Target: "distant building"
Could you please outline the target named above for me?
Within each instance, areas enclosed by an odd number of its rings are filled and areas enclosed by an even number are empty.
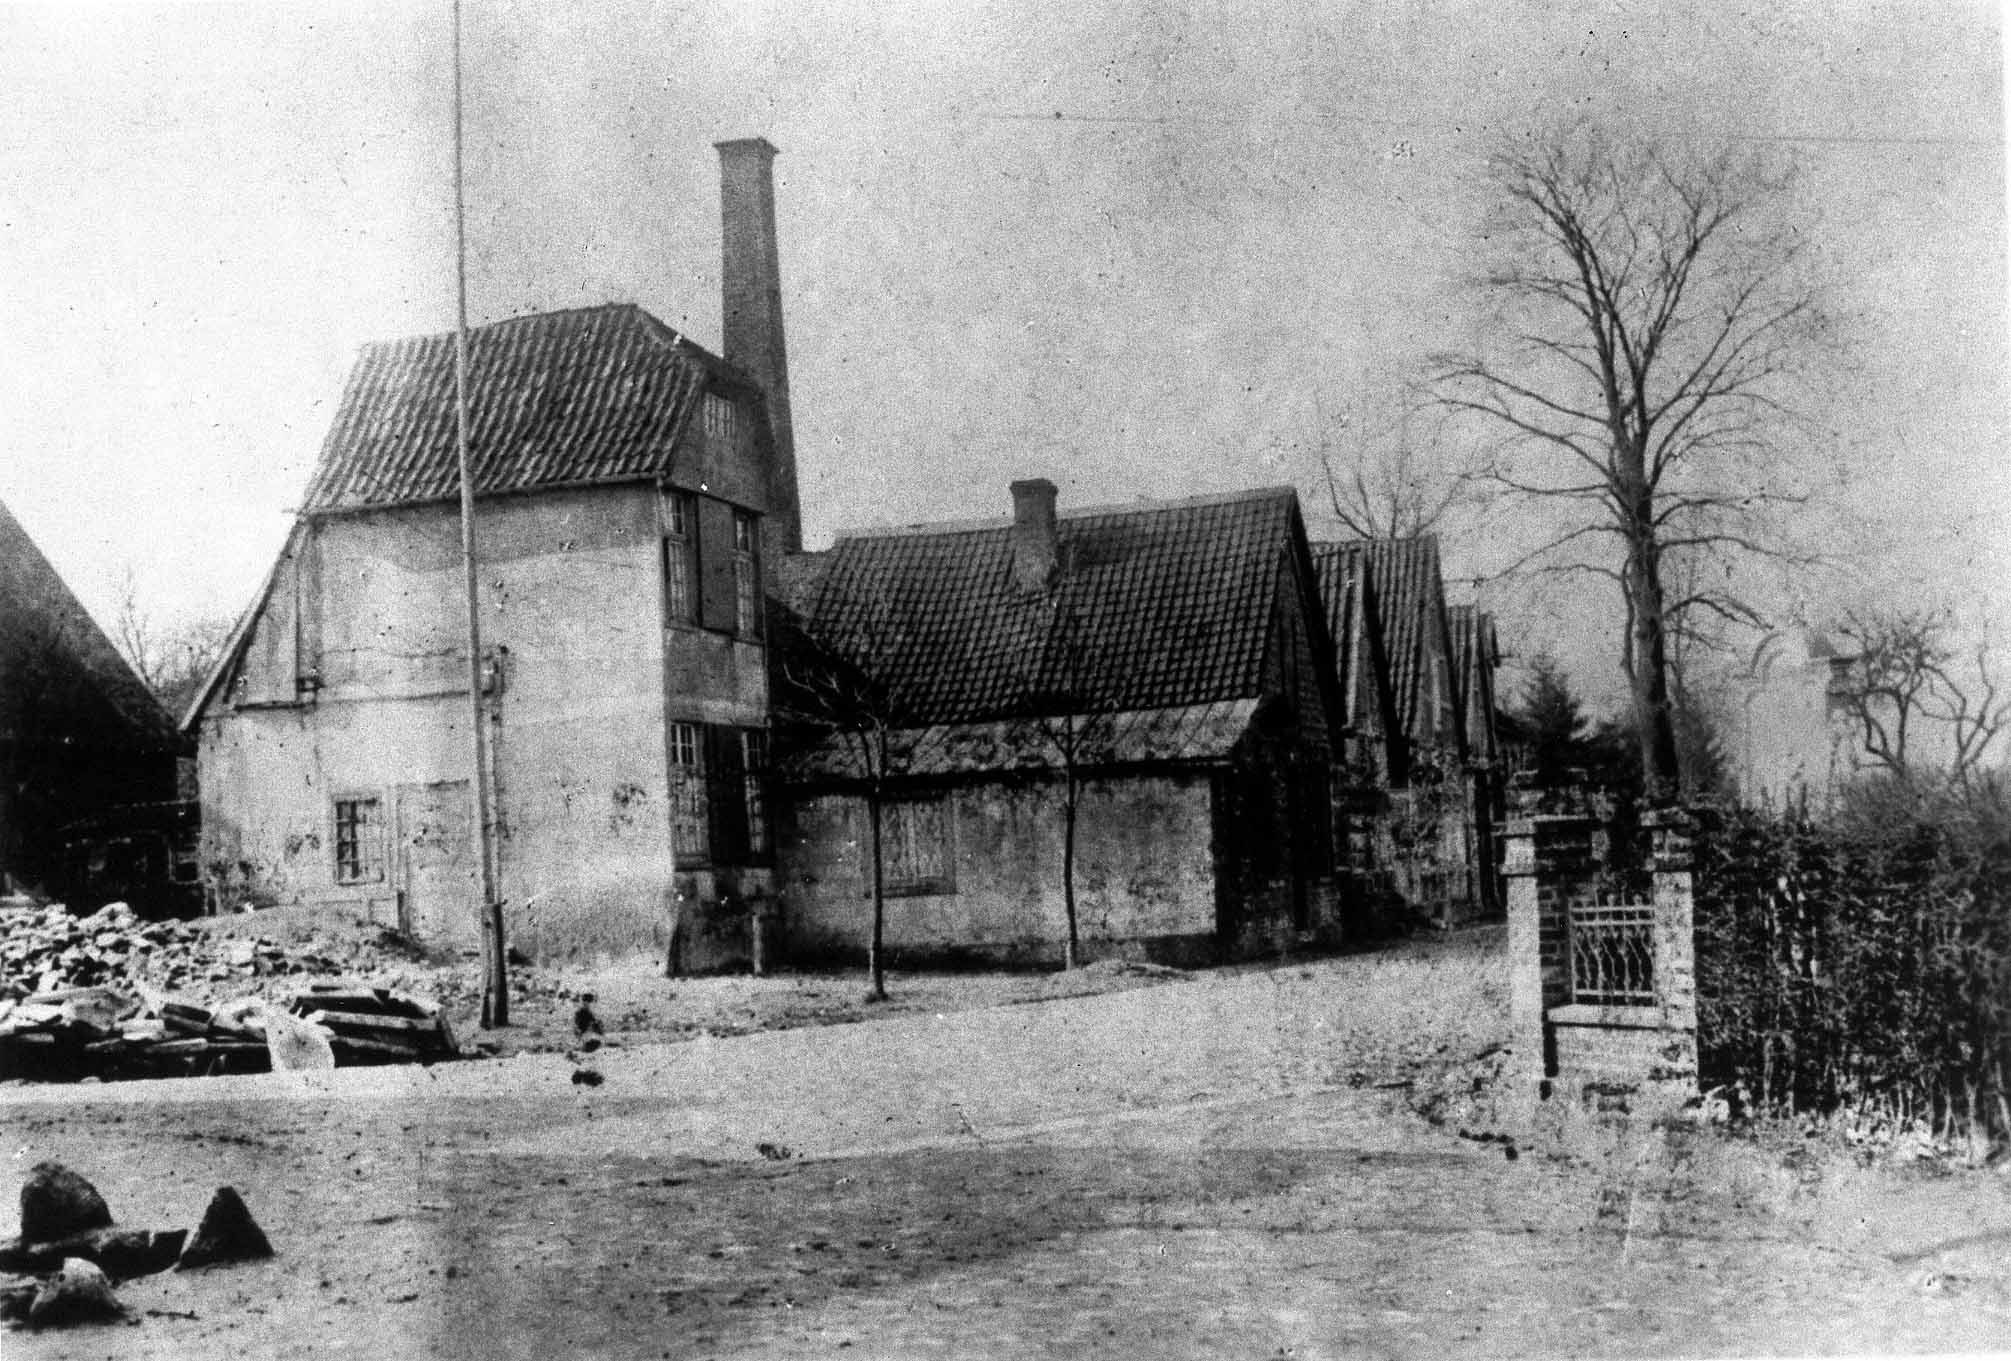
[[[881,834],[888,948],[905,958],[1059,959],[1065,937],[1063,832],[1070,766],[1079,787],[1074,878],[1084,955],[1193,960],[1248,956],[1338,933],[1331,794],[1339,701],[1298,501],[1290,489],[1057,513],[1052,483],[1015,482],[1012,520],[854,534],[792,569],[787,613],[798,645],[779,652],[778,707],[817,714],[818,666],[861,672],[872,723],[805,723],[802,745],[780,764],[782,941],[794,956],[859,954],[871,926],[871,833],[866,785],[875,757],[857,739],[874,722],[886,726]]]
[[[193,867],[176,861],[172,839],[160,831],[178,791],[177,766],[187,747],[170,718],[6,508],[0,505],[0,882],[37,890],[87,909],[103,905],[89,900],[99,894],[128,898],[142,911],[157,905],[140,899],[167,890],[177,874]]]
[[[758,898],[770,892],[771,838],[761,791],[768,721],[763,562],[800,547],[770,170],[774,148],[760,140],[722,143],[725,356],[714,356],[634,305],[613,305],[523,317],[472,330],[469,360],[470,455],[476,489],[484,719],[490,726],[496,875],[515,945],[545,957],[664,946],[682,904]],[[354,366],[293,531],[187,723],[199,736],[205,870],[217,904],[341,904],[448,946],[479,943],[478,841],[471,823],[468,667],[458,516],[452,335],[371,344]]]
[[[1447,606],[1437,541],[1430,537],[1313,544],[1312,550],[1347,723],[1340,815],[1357,897],[1438,925],[1451,925],[1500,911],[1494,835],[1500,819],[1501,787],[1495,725],[1494,671],[1499,657],[1491,616]]]
[[[1848,644],[1819,631],[1773,632],[1760,643],[1744,672],[1732,679],[1728,692],[1725,754],[1740,793],[1745,798],[1779,803],[1809,798],[1819,805],[1827,801],[1856,768],[1857,736],[1851,730],[1839,696],[1851,680],[1856,659]]]

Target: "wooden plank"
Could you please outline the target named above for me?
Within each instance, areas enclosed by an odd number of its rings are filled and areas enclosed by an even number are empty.
[[[426,1055],[421,1048],[408,1042],[400,1042],[338,1034],[331,1040],[339,1061],[344,1054],[378,1055],[402,1061],[417,1061]]]
[[[323,1025],[339,1033],[351,1029],[369,1031],[405,1032],[421,1034],[437,1034],[439,1030],[438,1018],[420,1018],[347,1012],[316,1011],[305,1017],[309,1022]]]
[[[381,989],[326,991],[315,990],[293,997],[291,1008],[297,1014],[305,1014],[301,1008],[315,1008],[335,1014],[361,1014],[422,1017],[427,1014],[424,1005],[415,1000]]]

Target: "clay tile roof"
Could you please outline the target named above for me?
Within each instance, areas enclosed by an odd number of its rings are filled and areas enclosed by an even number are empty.
[[[1493,676],[1499,661],[1499,649],[1492,616],[1468,605],[1447,607],[1447,618],[1452,650],[1452,674],[1457,719],[1464,727],[1469,750],[1480,756],[1491,756],[1495,745],[1492,721],[1494,699]]]
[[[745,383],[734,370],[630,303],[521,316],[469,332],[470,469],[480,494],[668,476],[675,439],[709,371]],[[365,345],[349,378],[302,507],[308,513],[451,499],[459,494],[454,395],[454,336],[449,333]]]
[[[1364,668],[1372,667],[1370,638],[1362,624],[1367,571],[1358,544],[1319,543],[1311,546],[1316,586],[1324,609],[1336,667],[1336,690],[1351,722],[1361,719],[1354,711],[1358,687],[1364,679]]]
[[[825,645],[870,658],[871,670],[907,726],[981,722],[1053,708],[1061,696],[1076,713],[1171,709],[1258,696],[1262,688],[1262,662],[1281,559],[1290,550],[1298,513],[1295,493],[1285,487],[1192,501],[1061,512],[1057,523],[1058,587],[1052,606],[1045,593],[1022,593],[1011,580],[1011,523],[857,534],[843,538],[824,556],[814,597],[804,603],[805,628]]]
[[[1219,759],[1227,756],[1251,726],[1259,700],[1243,699],[1161,709],[1128,710],[1083,718],[1076,757],[1081,767]],[[1022,717],[898,730],[889,735],[890,768],[907,778],[1052,769],[1055,758],[1052,735],[1040,717]],[[856,743],[828,738],[806,749],[784,757],[781,768],[788,779],[861,778],[869,773]]]
[[[1317,574],[1339,653],[1348,609],[1368,609],[1387,665],[1386,690],[1399,732],[1415,737],[1428,733],[1430,716],[1424,712],[1427,672],[1439,625],[1443,593],[1438,544],[1434,536],[1354,541],[1313,545]],[[1361,658],[1349,658],[1344,665],[1361,666]],[[1339,679],[1346,683],[1352,674],[1344,671]]]

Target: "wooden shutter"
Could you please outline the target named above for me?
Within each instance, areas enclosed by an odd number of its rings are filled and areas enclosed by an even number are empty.
[[[734,566],[734,510],[728,503],[709,497],[698,497],[698,553],[700,565],[701,622],[704,627],[729,632],[737,630],[737,609]]]

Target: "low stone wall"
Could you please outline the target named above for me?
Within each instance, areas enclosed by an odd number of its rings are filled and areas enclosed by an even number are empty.
[[[1640,1082],[1694,1082],[1697,1058],[1695,1028],[1670,1025],[1665,1015],[1656,1009],[1568,1005],[1551,1010],[1547,1019],[1555,1062],[1555,1076],[1566,1081]]]

